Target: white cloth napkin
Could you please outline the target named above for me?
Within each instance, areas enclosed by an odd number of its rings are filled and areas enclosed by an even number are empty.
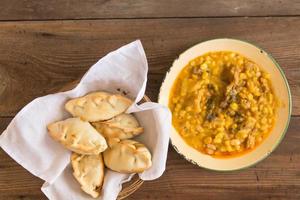
[[[110,53],[101,59],[89,69],[75,88],[69,91],[49,95],[35,99],[23,108],[15,117],[0,137],[0,145],[13,159],[24,167],[31,173],[45,181],[42,190],[49,199],[54,200],[83,200],[92,199],[87,195],[81,191],[80,186],[72,176],[72,168],[70,165],[70,152],[57,142],[50,138],[47,132],[46,125],[54,121],[62,120],[72,116],[64,110],[64,103],[71,98],[82,96],[90,92],[102,90],[115,93],[124,92],[137,103],[141,100],[145,92],[147,78],[148,66],[144,50],[140,41],[138,40],[122,47],[117,50]],[[142,180],[152,180],[161,176],[165,169],[169,139],[169,134],[171,123],[171,114],[167,108],[156,103],[148,102],[140,105],[135,104],[129,108],[127,112],[134,113],[138,120],[145,130],[143,134],[133,139],[143,143],[151,150],[153,163],[152,167],[139,175]],[[101,196],[99,199],[108,200],[116,199],[122,187],[122,183],[130,180],[133,174],[121,174],[107,169]]]

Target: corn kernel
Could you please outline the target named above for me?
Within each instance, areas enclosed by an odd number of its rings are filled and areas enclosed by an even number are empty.
[[[216,138],[212,141],[216,144],[219,144],[223,141],[219,138]]]
[[[206,137],[204,140],[205,145],[206,144],[208,144],[212,143],[212,138],[210,137]]]
[[[269,124],[272,124],[273,122],[273,118],[269,118],[268,121]]]
[[[181,110],[179,115],[182,117],[184,116],[186,112],[183,110]]]
[[[190,65],[192,66],[196,66],[196,62],[195,61],[191,61]]]
[[[194,74],[192,74],[192,78],[195,80],[199,79],[198,78],[198,76]]]
[[[247,97],[250,101],[253,100],[253,96],[250,92],[247,96]]]
[[[238,61],[238,65],[243,65],[244,63],[244,61],[241,57]]]
[[[259,109],[258,108],[257,106],[253,106],[252,108],[251,106],[251,111],[254,112],[255,112]]]
[[[232,152],[233,150],[234,149],[230,146],[227,146],[226,148],[228,152]]]
[[[230,144],[234,146],[236,146],[240,145],[240,141],[238,139],[234,139],[230,141]]]
[[[216,61],[213,61],[212,63],[212,67],[215,67],[216,65]]]
[[[223,126],[216,129],[218,132],[223,132],[225,130]],[[221,122],[222,126],[225,122],[223,121]]]
[[[230,146],[230,141],[228,140],[226,140],[225,143],[226,146]]]
[[[256,140],[258,143],[262,141],[264,139],[260,136],[256,138]]]
[[[203,79],[207,79],[208,77],[208,73],[207,72],[203,72],[202,77]]]
[[[220,149],[221,152],[226,152],[226,147],[222,146]]]
[[[234,110],[235,111],[239,110],[238,109],[238,104],[234,102],[230,104],[230,108]]]
[[[187,106],[185,110],[188,112],[192,110],[192,107],[191,106]]]
[[[270,79],[270,74],[268,73],[263,73],[263,75],[262,76],[266,79]]]
[[[245,73],[241,73],[240,75],[240,79],[246,79],[247,77]]]
[[[224,133],[218,133],[215,137],[215,138],[222,139],[224,137]]]
[[[204,63],[199,67],[203,70],[207,70],[208,66],[207,63]]]

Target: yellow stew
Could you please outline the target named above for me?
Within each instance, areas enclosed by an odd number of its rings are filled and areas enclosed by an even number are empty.
[[[218,157],[224,157],[242,154],[258,146],[269,134],[275,122],[276,114],[277,102],[273,92],[269,74],[265,72],[254,62],[237,53],[225,51],[218,52],[210,52],[194,59],[180,72],[173,86],[169,100],[169,105],[173,117],[172,122],[177,131],[188,144],[194,148],[204,153]]]

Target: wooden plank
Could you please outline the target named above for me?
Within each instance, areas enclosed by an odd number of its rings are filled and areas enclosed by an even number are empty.
[[[293,117],[287,133],[284,139],[277,149],[266,159],[255,166],[245,170],[227,173],[216,172],[205,170],[187,162],[170,147],[168,156],[167,169],[163,176],[157,180],[145,182],[140,189],[127,199],[172,199],[176,200],[183,199],[187,197],[192,200],[201,199],[228,200],[226,199],[238,200],[243,199],[247,200],[254,199],[270,199],[274,200],[293,199],[300,199],[300,135],[299,131],[300,127],[300,117]],[[40,189],[42,181],[30,174],[15,162],[4,152],[0,149],[0,199],[45,199]],[[2,132],[11,119],[0,119],[0,131]]]
[[[13,116],[25,105],[36,97],[56,92],[66,84],[79,78],[87,71],[90,66],[107,53],[140,37],[145,49],[149,64],[149,72],[147,89],[146,93],[153,101],[157,100],[158,91],[166,72],[176,57],[183,51],[193,45],[208,38],[225,37],[241,38],[258,44],[273,55],[282,67],[286,74],[293,94],[293,115],[300,115],[300,73],[299,69],[300,51],[300,18],[294,17],[286,17],[282,18],[230,18],[190,19],[151,19],[129,20],[58,21],[44,22],[0,22],[0,116]]]
[[[263,0],[250,0],[246,1],[238,0],[217,0],[213,1],[207,0],[188,0],[184,1],[178,0],[166,0],[162,1],[148,0],[141,0],[137,1],[133,0],[128,0],[124,1],[120,0],[113,0],[109,1],[103,0],[88,0],[84,1],[70,0],[66,0],[62,1],[58,0],[51,0],[53,1],[43,0],[38,1],[32,0],[2,0],[1,5],[0,20],[42,20],[49,19],[89,19],[112,18],[148,18],[169,17],[194,17],[247,16],[275,16],[300,15],[300,0]]]

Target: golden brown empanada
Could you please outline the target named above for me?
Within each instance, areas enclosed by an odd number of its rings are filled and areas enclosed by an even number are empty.
[[[96,198],[100,195],[103,182],[104,178],[104,165],[103,161],[102,156],[101,154],[95,155],[82,155],[75,153],[73,153],[71,157],[71,163],[74,171],[73,174],[76,179],[80,184],[83,191],[95,198]]]
[[[82,97],[76,98],[68,101],[65,105],[66,110],[71,113],[75,117],[79,117],[86,121],[92,122],[106,120],[113,118],[115,116],[125,112],[128,108],[133,102],[129,99],[121,95],[116,94],[112,94],[104,92],[94,92]]]
[[[80,154],[84,154],[88,155],[97,154],[104,151],[107,147],[106,139],[88,122],[83,121],[78,118],[70,118],[63,121],[59,121],[48,125],[48,131],[52,138],[58,141],[70,150]]]
[[[92,123],[96,130],[100,132],[105,138],[118,138],[122,140],[131,138],[140,134],[143,132],[143,128],[141,127],[136,119],[133,115],[124,113],[117,116],[109,120],[105,121],[101,121]]]
[[[148,149],[142,144],[132,140],[123,140],[119,142],[114,144],[110,147],[103,153],[104,161],[105,165],[110,169],[118,172],[125,173],[137,173],[142,172],[151,167],[152,163],[151,159],[151,155]]]

